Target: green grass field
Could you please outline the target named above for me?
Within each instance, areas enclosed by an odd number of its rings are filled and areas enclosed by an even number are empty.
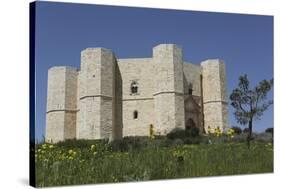
[[[37,187],[64,185],[71,185],[95,183],[105,183],[135,181],[162,179],[186,178],[204,176],[230,175],[239,174],[266,173],[273,172],[273,147],[271,143],[257,142],[253,142],[249,150],[245,143],[226,143],[187,145],[181,144],[168,146],[157,144],[156,140],[143,146],[125,148],[117,151],[115,147],[104,142],[83,142],[78,145],[67,144],[69,143],[53,145],[49,144],[37,145],[35,152],[36,160],[36,183]]]

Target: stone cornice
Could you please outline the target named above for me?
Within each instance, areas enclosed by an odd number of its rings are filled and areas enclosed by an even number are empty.
[[[88,95],[90,96],[86,96],[80,97],[80,100],[87,98],[94,97],[102,97],[110,99],[112,99],[112,96],[102,95]]]
[[[122,101],[130,101],[143,100],[152,100],[155,98],[151,98],[147,97],[148,98],[142,98],[128,99],[122,99]]]
[[[173,94],[180,95],[184,95],[184,93],[177,92],[175,91],[161,91],[163,92],[158,92],[153,94],[153,96],[156,96],[162,94]]]
[[[202,103],[204,104],[213,103],[217,103],[228,104],[227,101],[219,100],[214,100],[212,101],[206,101]]]
[[[46,112],[47,114],[53,112],[60,112],[61,111],[69,113],[75,113],[79,110],[67,109],[53,109],[55,110],[50,110]]]

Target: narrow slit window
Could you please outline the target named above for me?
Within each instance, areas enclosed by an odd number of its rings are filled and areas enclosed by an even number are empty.
[[[192,88],[189,88],[188,93],[190,95],[192,95],[192,90],[193,92]]]
[[[134,111],[133,116],[134,119],[137,119],[138,117],[138,111]]]
[[[188,88],[188,94],[191,95],[192,95],[193,91],[193,87],[191,83],[189,83]]]

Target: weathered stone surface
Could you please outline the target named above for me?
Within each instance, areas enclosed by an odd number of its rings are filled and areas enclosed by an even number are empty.
[[[113,54],[110,50],[102,48],[88,48],[81,52],[81,70],[79,74],[79,114],[78,116],[79,118],[77,126],[77,133],[76,135],[78,139],[95,139],[106,138],[111,139],[113,136],[112,131],[114,130],[115,124],[114,120],[115,116],[115,74],[116,60]]]
[[[98,139],[102,138],[117,139],[126,136],[149,136],[149,125],[153,125],[156,134],[166,134],[176,127],[181,128],[192,125],[198,127],[203,132],[203,126],[217,127],[223,128],[227,127],[227,103],[225,65],[221,60],[207,60],[198,65],[183,62],[182,49],[173,44],[161,44],[153,48],[153,56],[149,58],[116,59],[115,55],[108,49],[100,48],[87,48],[81,52],[81,66],[79,71],[68,67],[54,67],[49,69],[46,130],[46,140],[55,142],[69,138],[88,139]],[[189,93],[192,86],[192,94]]]
[[[66,139],[75,138],[76,134],[76,123],[77,101],[77,78],[78,74],[77,69],[69,67],[54,67],[49,69],[48,76],[48,87],[47,104],[46,127],[46,141],[52,142],[56,142],[61,141]]]
[[[227,112],[227,100],[226,87],[225,64],[220,60],[215,59],[213,60],[207,60],[201,63],[202,68],[203,82],[203,96],[205,127],[206,130],[209,125],[212,129],[218,127],[221,129],[225,129],[228,125]]]
[[[118,59],[118,67],[120,71],[121,75],[118,84],[122,89],[120,92],[120,89],[117,93],[122,96],[122,111],[122,119],[120,124],[120,121],[116,122],[117,126],[116,127],[120,128],[121,123],[123,130],[123,136],[145,136],[149,135],[149,125],[151,124],[155,125],[154,113],[153,94],[154,85],[153,80],[155,76],[154,68],[155,66],[153,62],[152,58],[144,58],[140,59],[137,58],[133,59]],[[131,86],[132,82],[136,82],[138,86],[138,90],[135,94],[131,92]],[[138,111],[138,118],[134,120],[134,111]],[[121,109],[119,106],[117,109]],[[119,119],[117,116],[116,119]],[[120,94],[121,91],[123,92]]]
[[[153,93],[155,104],[155,114],[157,129],[162,134],[166,134],[176,127],[180,128],[184,128],[184,100],[183,77],[183,69],[182,50],[175,45],[171,44],[162,44],[153,48],[153,60],[155,64],[155,68],[156,72],[154,83],[154,95]]]
[[[189,63],[184,63],[183,68],[184,75],[183,79],[184,87],[184,91],[185,95],[188,94],[189,84],[193,85],[192,86],[192,94],[196,96],[201,96],[201,89],[200,76],[202,73],[202,69],[200,65],[193,64]]]

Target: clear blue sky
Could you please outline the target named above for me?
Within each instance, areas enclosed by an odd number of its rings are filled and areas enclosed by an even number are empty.
[[[47,69],[53,66],[65,65],[79,68],[80,62],[80,51],[88,47],[105,47],[113,50],[118,58],[135,57],[152,57],[152,47],[162,43],[174,43],[179,45],[183,48],[185,61],[197,64],[206,59],[218,58],[224,60],[226,64],[228,88],[228,95],[237,84],[239,75],[247,73],[252,85],[263,79],[269,79],[273,77],[273,17],[267,16],[216,13],[170,10],[104,6],[42,2],[37,2],[36,17],[36,113],[36,138],[41,140],[45,133],[45,120],[47,89]],[[254,122],[254,131],[262,131],[268,127],[273,127],[273,107],[271,107],[259,121]],[[233,109],[229,106],[230,126],[237,125],[232,113]],[[273,98],[272,91],[268,98]]]

